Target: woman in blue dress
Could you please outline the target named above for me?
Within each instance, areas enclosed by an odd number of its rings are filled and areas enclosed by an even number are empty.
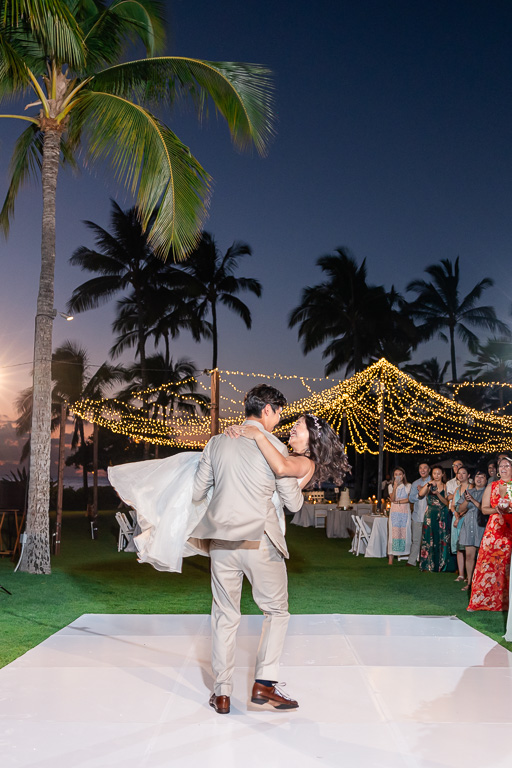
[[[468,488],[464,494],[464,498],[456,506],[456,512],[460,521],[458,525],[459,531],[458,545],[465,550],[466,569],[468,584],[462,588],[463,592],[470,588],[478,551],[485,531],[485,525],[481,525],[479,521],[483,494],[487,484],[487,476],[482,470],[475,473],[475,489]]]

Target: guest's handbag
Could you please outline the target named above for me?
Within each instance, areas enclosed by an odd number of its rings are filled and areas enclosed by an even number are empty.
[[[489,519],[490,516],[482,513],[481,509],[477,509],[477,522],[478,526],[485,528]]]

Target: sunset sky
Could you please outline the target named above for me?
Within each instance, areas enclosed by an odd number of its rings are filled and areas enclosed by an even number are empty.
[[[300,298],[302,288],[321,280],[315,259],[339,246],[348,246],[359,261],[366,257],[370,282],[404,291],[407,283],[439,259],[461,257],[465,292],[484,276],[492,276],[497,284],[484,298],[508,321],[511,304],[512,186],[512,4],[506,0],[356,0],[320,1],[302,4],[286,0],[261,0],[257,2],[173,0],[168,5],[169,53],[213,60],[253,61],[268,65],[275,72],[277,136],[267,159],[234,153],[226,126],[214,117],[200,128],[190,114],[163,117],[214,178],[214,192],[207,226],[224,252],[235,239],[250,243],[254,256],[243,260],[240,275],[256,277],[264,284],[263,299],[247,298],[254,315],[251,332],[225,312],[220,319],[220,368],[322,376],[321,351],[303,357],[295,330],[287,329],[287,317]],[[41,201],[38,186],[21,191],[9,240],[0,244],[1,265],[0,426],[0,472],[13,468],[20,450],[11,427],[14,397],[30,380],[35,306],[39,276]],[[97,168],[74,177],[68,170],[60,173],[57,206],[56,309],[64,311],[72,290],[88,276],[67,263],[76,246],[93,243],[84,218],[107,227],[111,195],[127,208],[132,201],[109,180],[108,170]],[[112,343],[113,302],[104,308],[79,315],[71,324],[57,317],[54,327],[54,347],[68,337],[87,347],[93,365],[102,364]],[[0,196],[6,194],[8,163],[15,138],[27,124],[1,121]],[[210,345],[197,345],[185,334],[176,342],[172,356],[192,359],[200,370],[211,365]],[[443,364],[449,349],[438,342],[418,348],[417,361],[437,354]],[[458,356],[463,364],[467,351],[459,345]]]

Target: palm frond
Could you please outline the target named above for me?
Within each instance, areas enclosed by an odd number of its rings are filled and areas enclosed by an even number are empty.
[[[5,236],[9,234],[10,223],[14,214],[15,201],[19,190],[28,179],[40,172],[42,165],[42,134],[38,126],[32,124],[23,131],[16,141],[13,154],[10,163],[10,171],[11,177],[6,197],[0,212],[0,228]]]
[[[4,28],[24,30],[30,32],[39,42],[44,49],[47,57],[52,59],[61,64],[67,64],[74,70],[82,67],[85,61],[85,48],[82,34],[79,24],[64,0],[4,0],[0,13],[1,23]]]
[[[69,259],[71,265],[80,267],[82,271],[97,272],[103,275],[121,275],[126,269],[126,259],[122,259],[123,253],[119,244],[114,237],[100,227],[97,228],[104,233],[104,237],[97,236],[96,241],[97,245],[103,246],[107,252],[100,253],[85,246],[79,246],[73,253]],[[119,252],[119,259],[111,254],[115,249]],[[89,221],[85,224],[92,224]]]
[[[92,90],[105,91],[130,99],[134,98],[141,103],[164,103],[171,104],[177,99],[185,96],[191,99],[195,106],[200,120],[207,115],[209,97],[213,102],[215,108],[226,120],[235,146],[242,150],[253,144],[261,156],[265,156],[274,133],[273,88],[270,70],[260,65],[228,62],[214,62],[182,57],[152,57],[154,58],[116,65],[97,74],[91,84]]]
[[[157,255],[165,259],[171,248],[179,258],[183,258],[192,250],[198,239],[209,196],[209,177],[187,148],[165,125],[147,111],[123,98],[106,93],[82,92],[77,101],[75,131],[79,124],[87,134],[91,160],[98,161],[108,159],[113,167],[116,178],[129,188],[136,200],[143,229],[151,222],[147,241]]]
[[[494,281],[490,278],[484,278],[472,289],[462,301],[459,307],[459,311],[463,313],[473,308],[475,303],[481,296],[484,290],[494,285]]]
[[[251,329],[252,322],[251,313],[249,307],[237,297],[226,293],[219,294],[219,301],[224,305],[230,309],[242,319],[248,329]]]
[[[68,312],[72,313],[74,312],[79,313],[99,306],[103,303],[107,301],[120,290],[120,281],[118,276],[112,275],[100,276],[87,281],[73,291],[71,298],[68,302],[67,307]]]
[[[29,89],[31,83],[25,58],[18,52],[7,34],[5,29],[0,29],[0,96],[20,94]]]

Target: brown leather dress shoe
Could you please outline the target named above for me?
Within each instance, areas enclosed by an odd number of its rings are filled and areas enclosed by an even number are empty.
[[[214,708],[217,713],[222,714],[226,714],[230,712],[230,697],[222,695],[217,697],[213,692],[209,700],[209,705]]]
[[[299,707],[298,702],[288,697],[274,685],[275,686],[265,686],[260,683],[255,682],[252,691],[251,702],[262,705],[266,703],[271,704],[274,708],[282,710],[289,709],[296,709]]]

